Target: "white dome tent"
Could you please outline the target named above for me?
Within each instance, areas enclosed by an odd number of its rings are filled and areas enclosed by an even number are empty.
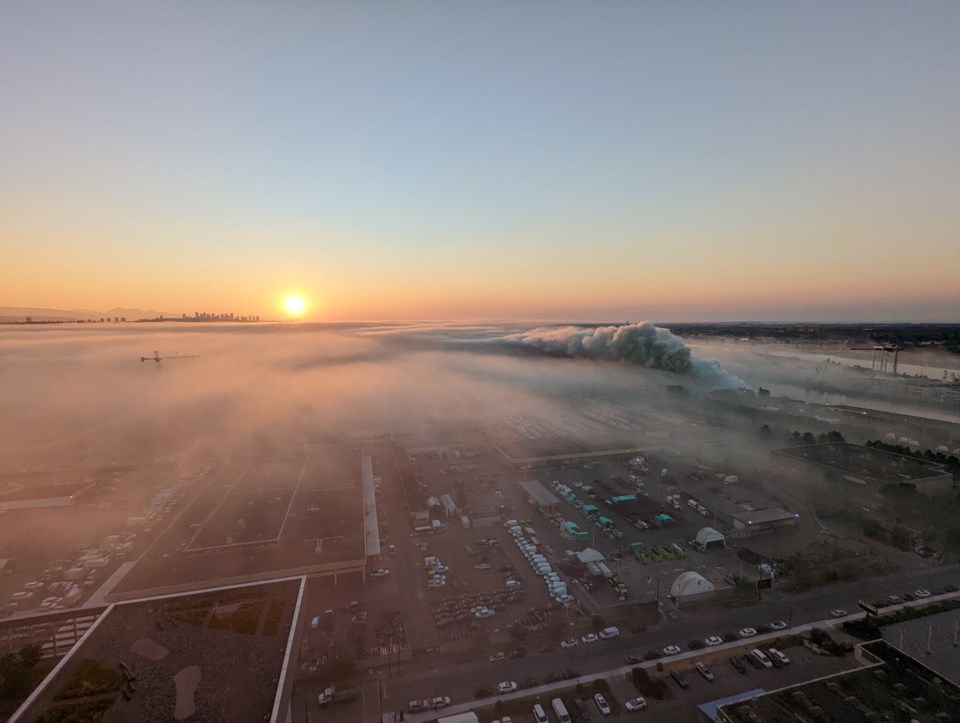
[[[712,527],[704,527],[697,532],[695,539],[695,543],[698,549],[702,551],[709,548],[717,547],[721,548],[725,547],[725,536]]]
[[[693,571],[686,571],[677,577],[671,587],[671,596],[678,605],[682,602],[688,602],[712,596],[716,590],[715,585],[698,573]]]

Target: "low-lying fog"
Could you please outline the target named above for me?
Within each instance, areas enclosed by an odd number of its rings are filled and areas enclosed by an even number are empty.
[[[22,450],[69,449],[72,440],[95,435],[102,452],[119,455],[162,454],[165,447],[197,439],[225,449],[252,439],[299,440],[334,435],[373,434],[408,429],[420,423],[481,422],[518,413],[550,415],[553,396],[598,392],[617,397],[659,393],[670,383],[701,390],[741,384],[714,363],[695,357],[680,338],[650,324],[592,328],[485,325],[249,324],[150,323],[146,324],[11,327],[0,331],[0,433],[4,467],[22,462]],[[140,361],[157,353],[162,361]]]

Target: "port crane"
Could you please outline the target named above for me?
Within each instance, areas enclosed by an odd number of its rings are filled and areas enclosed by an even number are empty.
[[[153,356],[144,356],[140,357],[140,362],[150,361],[154,361],[158,366],[161,361],[178,359],[199,358],[199,355],[180,355],[176,352],[171,356],[160,356],[159,352],[155,350]]]
[[[898,360],[899,352],[902,348],[901,346],[888,344],[879,344],[869,347],[851,347],[851,350],[864,350],[873,352],[872,369],[886,372],[890,353],[894,354],[893,361],[893,366],[892,370],[893,374],[897,374],[898,368]]]

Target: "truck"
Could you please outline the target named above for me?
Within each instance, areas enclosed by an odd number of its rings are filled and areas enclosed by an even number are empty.
[[[319,694],[317,703],[321,706],[354,700],[357,697],[358,689],[354,687],[338,691],[336,687],[329,687]]]

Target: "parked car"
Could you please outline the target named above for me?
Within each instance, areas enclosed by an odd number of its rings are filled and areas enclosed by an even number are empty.
[[[770,623],[770,628],[777,631],[785,629],[788,627],[787,623],[781,620]]]
[[[409,702],[408,707],[409,712],[413,713],[427,711],[430,707],[429,701],[425,700],[417,699]]]
[[[710,636],[705,639],[704,642],[706,646],[711,647],[719,645],[723,643],[723,639],[718,636]]]
[[[702,677],[709,682],[714,682],[714,674],[705,664],[701,662],[697,662],[696,666],[696,670],[700,673]]]
[[[676,670],[671,670],[670,675],[679,686],[680,688],[685,689],[689,687],[689,684],[685,676],[680,672]]]
[[[625,707],[627,711],[632,712],[642,710],[644,710],[647,706],[646,700],[642,696],[631,699],[625,703]]]
[[[681,647],[674,645],[670,645],[663,648],[663,654],[667,656],[677,655],[682,652]]]
[[[439,696],[433,698],[430,702],[430,709],[437,709],[449,706],[451,705],[451,701],[450,697],[444,696]]]
[[[895,595],[890,595],[888,599],[892,605],[901,604],[905,601],[901,596]]]
[[[759,669],[764,667],[759,659],[749,654],[744,654],[743,658],[755,668]]]
[[[378,578],[383,577],[388,577],[390,573],[389,569],[380,568],[370,573],[371,578],[372,577]]]
[[[502,694],[509,693],[516,691],[518,687],[516,683],[512,681],[506,681],[502,682],[499,682],[497,688],[498,692]]]
[[[642,657],[637,655],[629,655],[625,657],[625,663],[630,665],[642,663],[643,661]]]
[[[748,638],[753,637],[757,635],[757,629],[750,627],[745,627],[738,632],[739,638]]]
[[[526,650],[521,647],[510,650],[508,653],[508,657],[512,659],[516,659],[521,658],[526,656]]]
[[[772,647],[768,649],[768,657],[770,657],[774,664],[778,666],[785,666],[789,664],[790,660],[786,655],[776,648]]]
[[[577,646],[578,642],[577,638],[569,638],[561,641],[561,648],[572,648]]]
[[[848,614],[846,610],[837,608],[839,609],[833,609],[830,613],[831,616],[835,618],[845,617]]]
[[[492,663],[494,662],[498,662],[502,661],[506,659],[505,653],[501,651],[494,654],[490,656],[488,660]]]
[[[743,662],[739,657],[735,656],[730,656],[729,661],[736,670],[742,674],[746,674],[746,667]]]
[[[922,589],[918,589],[913,592],[915,597],[921,599],[926,598],[931,596],[930,590]]]
[[[594,696],[594,700],[597,707],[600,712],[602,716],[607,716],[611,714],[611,710],[607,702],[604,697],[601,693],[596,693]]]
[[[597,642],[599,639],[597,635],[593,633],[589,633],[581,637],[581,642],[585,643],[590,643]]]

